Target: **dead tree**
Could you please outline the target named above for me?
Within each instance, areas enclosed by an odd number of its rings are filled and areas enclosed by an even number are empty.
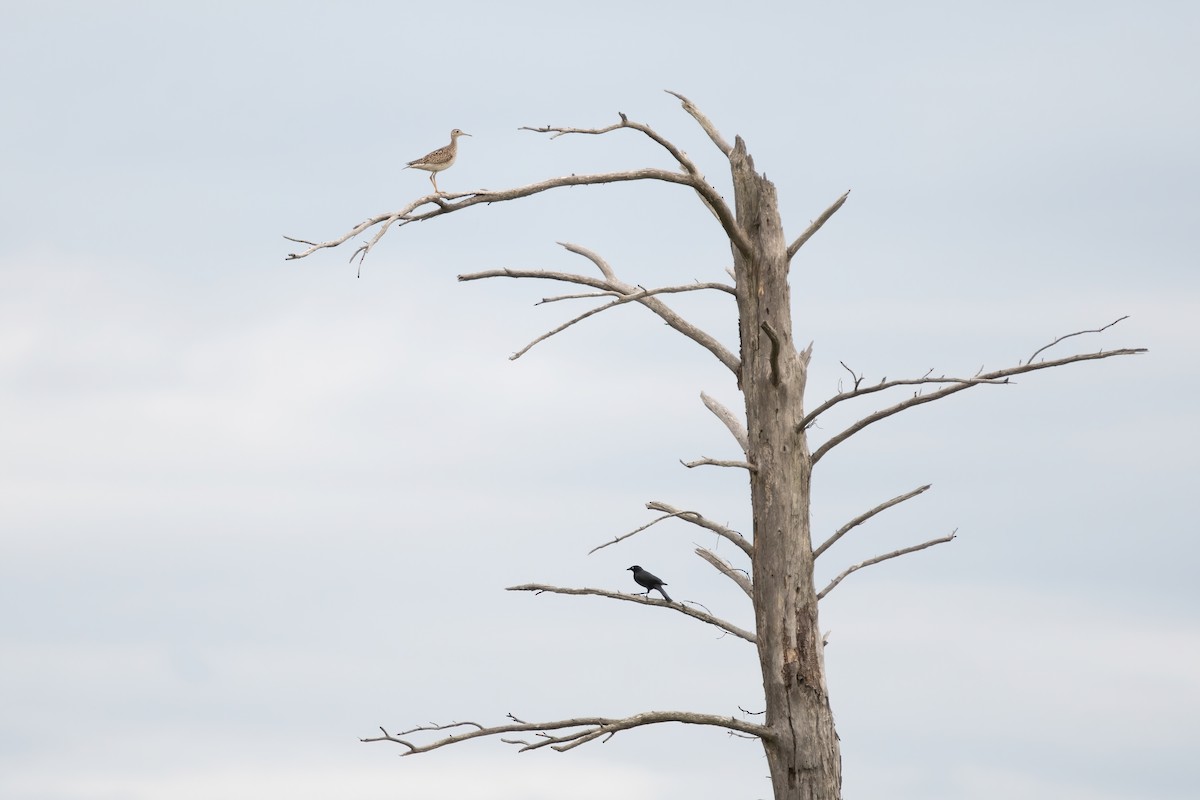
[[[371,217],[333,240],[317,242],[288,238],[307,247],[287,257],[296,260],[367,235],[350,258],[360,264],[389,230],[486,204],[516,200],[563,187],[637,181],[664,181],[690,190],[711,213],[731,245],[733,283],[711,282],[647,288],[621,279],[601,255],[571,243],[562,246],[589,262],[595,273],[501,269],[459,275],[461,282],[492,278],[531,278],[577,285],[585,291],[545,298],[545,302],[594,298],[600,303],[535,339],[512,356],[515,360],[540,342],[598,313],[628,303],[638,303],[706,350],[733,373],[744,396],[744,418],[702,393],[702,401],[728,428],[745,455],[735,462],[700,459],[685,466],[708,464],[744,470],[750,482],[753,528],[750,538],[692,511],[653,501],[646,507],[663,515],[603,546],[613,545],[663,520],[675,518],[706,529],[735,544],[750,565],[748,570],[700,547],[696,553],[736,583],[753,601],[755,629],[751,632],[688,605],[601,589],[529,584],[508,587],[513,591],[598,596],[673,610],[755,644],[759,654],[766,710],[760,722],[733,715],[651,710],[625,718],[581,717],[531,723],[510,715],[507,724],[485,726],[474,722],[427,725],[362,740],[395,742],[410,756],[472,739],[496,736],[526,751],[546,747],[562,751],[633,728],[670,722],[712,726],[761,740],[769,765],[775,800],[834,800],[840,797],[841,759],[826,683],[817,603],[855,570],[954,539],[953,533],[851,565],[823,588],[814,585],[814,561],[846,533],[875,515],[931,488],[926,485],[880,504],[850,521],[823,542],[814,544],[810,527],[811,470],[830,450],[871,425],[909,409],[978,386],[1006,384],[1016,375],[1082,362],[1146,352],[1142,347],[1090,352],[1038,361],[1044,351],[1068,338],[1105,329],[1066,334],[1014,365],[963,376],[927,375],[868,383],[851,369],[852,383],[806,413],[803,400],[812,344],[799,350],[794,340],[788,275],[791,259],[848,199],[844,193],[792,240],[785,236],[774,185],[758,172],[740,136],[730,145],[708,118],[688,99],[671,91],[728,162],[735,200],[731,208],[685,152],[648,126],[620,114],[618,122],[603,128],[540,127],[522,129],[550,135],[605,135],[629,130],[649,139],[673,162],[672,167],[556,177],[512,189],[429,194],[397,210]],[[684,318],[663,301],[665,295],[695,291],[727,292],[736,298],[740,337],[737,353]],[[809,430],[821,416],[838,404],[902,388],[914,391],[863,417],[810,449]]]

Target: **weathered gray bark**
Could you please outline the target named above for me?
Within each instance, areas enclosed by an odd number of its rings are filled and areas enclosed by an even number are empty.
[[[841,755],[826,688],[822,640],[819,629],[810,530],[810,483],[812,464],[803,424],[803,398],[810,351],[798,352],[793,342],[787,252],[774,185],[757,173],[740,137],[730,155],[738,222],[750,241],[751,253],[733,247],[742,352],[740,383],[745,399],[748,434],[754,537],[753,574],[758,647],[766,701],[765,725],[771,733],[763,741],[771,773],[775,800],[838,800],[841,795]]]

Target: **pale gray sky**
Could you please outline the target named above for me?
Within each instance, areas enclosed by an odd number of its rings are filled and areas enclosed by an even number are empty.
[[[647,728],[568,753],[517,754],[494,740],[409,759],[356,737],[433,720],[541,719],[665,708],[727,713],[762,705],[751,648],[678,615],[599,600],[505,593],[525,580],[634,590],[625,567],[638,562],[669,581],[672,594],[744,625],[753,620],[743,595],[690,552],[713,542],[679,523],[587,557],[589,548],[649,521],[644,503],[659,499],[747,529],[745,479],[725,471],[683,470],[677,459],[733,456],[734,443],[697,400],[702,389],[736,407],[737,390],[721,365],[635,307],[598,317],[510,363],[506,356],[572,311],[533,303],[555,289],[524,282],[457,284],[456,274],[506,265],[580,271],[589,265],[553,244],[569,240],[602,252],[625,279],[647,285],[722,278],[729,249],[694,195],[667,185],[580,189],[452,216],[390,233],[355,279],[346,250],[289,263],[283,234],[324,239],[428,191],[426,174],[400,168],[464,128],[459,164],[438,179],[444,190],[514,186],[562,173],[670,164],[636,134],[544,140],[519,125],[608,125],[621,110],[677,141],[726,192],[722,158],[663,88],[689,94],[730,139],[738,133],[778,189],[791,235],[849,187],[852,199],[795,261],[796,339],[815,342],[810,404],[837,390],[842,360],[875,379],[1010,365],[1061,333],[1132,317],[1078,349],[1150,346],[1151,354],[1024,377],[1014,386],[978,389],[877,426],[832,452],[815,475],[814,525],[825,535],[866,508],[927,482],[934,490],[873,521],[821,558],[820,579],[869,556],[959,529],[957,542],[851,576],[823,604],[832,700],[843,742],[846,798],[1172,800],[1194,797],[1200,712],[1200,629],[1192,500],[1198,478],[1200,125],[1200,8],[1189,2],[889,3],[462,3],[4,3],[0,50],[0,644],[0,796],[22,800],[501,798],[753,799],[770,796],[759,746],[709,729]],[[732,303],[720,297],[679,299],[678,308],[732,344]],[[864,401],[813,433],[818,440],[879,405]]]

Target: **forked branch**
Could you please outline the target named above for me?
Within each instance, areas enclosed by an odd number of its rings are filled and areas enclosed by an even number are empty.
[[[656,501],[652,501],[646,504],[646,508],[662,512],[711,531],[728,540],[737,546],[748,556],[753,557],[753,545],[739,533],[732,529],[708,519],[696,512],[678,509],[668,504]]]
[[[646,307],[662,319],[669,326],[706,349],[736,375],[740,369],[740,359],[711,335],[682,317],[670,307],[653,295],[658,293],[708,288],[732,291],[731,287],[719,283],[690,285],[686,287],[669,287],[659,290],[647,290],[624,282],[617,278],[613,269],[600,255],[584,247],[566,242],[559,242],[560,246],[591,261],[601,273],[601,278],[550,271],[501,269],[459,275],[458,280],[463,282],[498,277],[521,278],[537,278],[569,282],[617,294],[617,300],[584,313],[538,337],[510,357],[515,360],[539,343],[585,319],[604,310],[629,302],[636,302]]]
[[[851,399],[871,394],[900,386],[915,385],[936,385],[959,384],[975,385],[987,383],[996,384],[1005,384],[1009,382],[1005,379],[985,380],[978,376],[974,378],[964,378],[937,376],[931,376],[932,370],[919,378],[889,380],[883,379],[875,385],[862,386],[863,376],[856,373],[843,362],[839,362],[853,377],[853,388],[848,391],[842,391],[820,404],[803,418],[801,426],[807,428],[815,421],[818,416],[839,403]]]
[[[549,593],[569,595],[587,595],[604,597],[623,601],[669,608],[698,620],[714,626],[749,642],[757,643],[755,634],[703,611],[696,609],[677,601],[671,602],[639,594],[631,594],[591,588],[576,588],[560,587],[543,584],[524,584],[507,588],[508,591],[526,591],[538,593]]]
[[[502,738],[505,743],[519,746],[520,752],[546,747],[562,752],[603,737],[606,741],[618,732],[655,724],[676,723],[711,726],[765,739],[771,735],[768,728],[735,717],[673,711],[650,711],[623,718],[583,717],[545,722],[528,723],[509,713],[510,724],[486,727],[474,722],[458,722],[442,725],[419,726],[393,735],[381,726],[382,736],[362,738],[362,742],[390,741],[408,749],[400,755],[405,756],[428,752],[449,745],[486,737],[503,737],[508,734],[532,734],[536,741]],[[413,741],[412,734],[448,731],[465,728],[466,730],[424,743]]]
[[[827,595],[846,577],[856,571],[894,558],[918,551],[943,543],[949,542],[956,538],[956,530],[947,536],[925,542],[920,544],[881,555],[864,561],[849,567],[832,580],[817,596],[818,601],[822,599]]]
[[[953,384],[928,394],[918,394],[859,420],[821,445],[812,455],[812,463],[816,463],[832,448],[874,423],[913,407],[942,398],[977,385],[985,384],[1008,383],[1007,379],[1013,376],[1042,369],[1047,369],[1085,361],[1104,359],[1112,357],[1138,354],[1147,352],[1147,348],[1126,348],[1117,350],[1080,354],[1051,361],[1046,361],[1035,364],[1025,364],[980,374],[971,379],[936,379],[944,383],[953,380]]]

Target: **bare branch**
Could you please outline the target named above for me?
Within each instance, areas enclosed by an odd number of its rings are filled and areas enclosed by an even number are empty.
[[[880,563],[884,561],[931,547],[938,544],[949,542],[956,538],[956,529],[950,535],[898,550],[869,559],[846,569],[835,578],[817,595],[817,599],[821,600],[841,582],[845,577],[862,568]]]
[[[655,313],[669,326],[706,349],[711,353],[736,375],[740,373],[740,359],[708,333],[688,322],[667,305],[655,297],[642,297],[636,301]],[[614,289],[625,295],[637,294],[639,289],[616,278],[611,268],[601,256],[587,248],[570,243],[558,243],[570,252],[580,255],[592,261],[606,277],[607,288]]]
[[[702,391],[701,400],[709,410],[723,422],[738,443],[744,453],[748,453],[749,448],[747,431],[743,422],[728,408]]]
[[[932,487],[927,484],[907,493],[893,498],[880,504],[855,518],[840,528],[829,538],[812,552],[814,560],[823,553],[833,544],[853,528],[865,522],[877,514],[900,503],[919,495]]]
[[[543,270],[519,270],[504,268],[457,275],[457,281],[464,282],[500,277],[543,279],[574,283],[595,288],[605,292],[613,292],[609,283],[603,279],[569,273]]]
[[[668,293],[680,293],[704,290],[721,290],[736,297],[736,290],[730,285],[717,282],[697,282],[675,286],[663,287],[651,290],[642,290],[646,296]],[[585,299],[592,299],[606,297],[636,299],[640,298],[629,298],[616,290],[563,295],[542,298],[536,305],[547,304],[566,300]]]
[[[628,294],[623,294],[619,292],[605,293],[616,295],[616,299],[604,305],[596,307],[580,314],[559,326],[536,338],[514,354],[510,356],[510,360],[515,360],[519,358],[539,343],[590,317],[608,309],[634,301],[639,301],[657,294],[685,292],[708,288],[725,288],[732,294],[734,289],[724,284],[715,284],[701,284],[679,287],[666,287],[650,290],[645,289]]]
[[[690,290],[691,287],[669,287],[659,290],[645,290],[620,281],[605,260],[593,251],[575,244],[559,242],[568,251],[584,256],[593,262],[605,277],[595,278],[576,274],[542,270],[517,270],[506,268],[459,275],[458,280],[464,282],[498,277],[547,279],[578,284],[616,295],[620,301],[605,305],[585,313],[534,340],[509,358],[518,358],[541,341],[600,311],[625,302],[637,302],[651,310],[670,326],[706,349],[736,375],[740,369],[740,359],[712,336],[680,316],[675,311],[652,295],[661,292]],[[725,284],[697,284],[696,288],[720,288]]]
[[[600,291],[596,292],[591,292],[552,296],[544,297],[534,305],[539,305],[546,304],[568,300],[585,299],[592,299],[606,297],[617,297],[621,296],[619,292],[613,291]]]
[[[753,586],[750,578],[746,571],[732,566],[731,564],[706,548],[696,547],[695,553],[719,571],[734,581],[747,595],[753,599]]]
[[[787,247],[787,257],[789,262],[798,251],[842,206],[848,198],[851,191],[847,190],[843,195],[811,222],[807,229],[794,241]]]
[[[712,726],[764,739],[772,737],[771,731],[767,727],[729,716],[672,711],[650,711],[623,718],[585,717],[534,723],[522,722],[509,713],[510,724],[486,727],[473,723],[456,723],[445,726],[434,725],[416,728],[392,736],[381,726],[382,736],[362,738],[362,742],[391,741],[408,748],[404,756],[428,752],[449,745],[480,738],[516,733],[533,733],[539,740],[533,743],[518,739],[501,739],[506,743],[520,745],[520,752],[547,747],[562,752],[601,737],[610,737],[618,732],[644,726],[666,723],[677,723]],[[448,730],[463,725],[472,725],[476,729],[423,744],[417,744],[402,738],[416,732]],[[549,731],[563,731],[557,735]]]
[[[681,510],[662,502],[652,501],[645,505],[650,510],[662,511],[673,516],[677,516],[682,520],[707,529],[730,541],[740,548],[747,555],[753,558],[753,545],[738,532],[705,518],[697,512]]]
[[[650,522],[635,529],[627,533],[616,537],[612,540],[596,547],[589,551],[587,555],[591,555],[599,550],[620,542],[637,534],[664,520],[677,517],[688,512],[679,511],[674,513],[669,513],[655,519]]]
[[[852,392],[857,393],[864,377],[856,373],[843,361],[839,361],[839,363],[843,368],[849,372],[853,380],[853,385]]]
[[[682,465],[689,469],[704,465],[725,467],[740,468],[755,472],[757,468],[752,464],[748,462],[739,460],[722,460],[703,457],[700,459],[688,462],[680,461]]]
[[[719,628],[752,643],[756,642],[755,634],[714,616],[681,603],[651,598],[647,595],[633,594],[590,588],[570,588],[539,584],[523,584],[517,586],[507,587],[507,591],[529,591],[539,593],[545,592],[569,595],[587,595],[607,597],[613,599],[669,608]]]
[[[668,152],[684,170],[688,183],[695,191],[703,203],[717,219],[733,244],[743,255],[750,256],[752,249],[748,238],[738,223],[734,214],[714,187],[709,184],[691,159],[674,144],[645,124],[630,121],[625,114],[619,112],[620,122],[603,128],[582,128],[547,126],[537,128],[523,127],[518,129],[541,133],[551,133],[553,138],[567,134],[600,135],[624,128],[628,128],[642,133]]]
[[[1027,365],[1032,363],[1034,359],[1041,353],[1066,339],[1085,334],[1092,333],[1099,333],[1112,327],[1124,320],[1129,318],[1129,315],[1125,315],[1104,326],[1097,329],[1078,331],[1061,336],[1034,352],[1026,362]]]
[[[986,380],[979,376],[972,378],[961,378],[931,377],[930,372],[920,378],[908,379],[898,379],[889,381],[885,378],[875,385],[859,388],[864,376],[858,375],[843,362],[839,362],[854,378],[854,388],[849,391],[842,391],[825,401],[804,417],[800,426],[807,428],[821,414],[843,401],[906,385],[925,385],[966,384],[970,385],[989,384],[1003,385],[1008,383],[1007,379]]]
[[[325,242],[313,243],[293,237],[284,237],[292,241],[310,244],[306,250],[286,255],[287,261],[303,258],[319,250],[336,247],[377,225],[403,225],[426,220],[481,204],[488,204],[518,199],[560,187],[604,184],[633,181],[654,180],[695,188],[697,182],[691,175],[654,168],[643,168],[619,172],[562,176],[515,188],[497,191],[482,189],[459,193],[447,193],[426,195],[411,202],[399,211],[378,215],[358,224],[341,236]],[[381,236],[380,231],[366,247],[367,252]],[[430,205],[435,207],[418,213],[416,209]]]
[[[717,130],[715,126],[687,97],[670,90],[664,90],[681,101],[682,106],[687,113],[692,116],[722,153],[728,158],[733,149]]]
[[[1117,350],[1080,354],[1052,361],[1040,362],[1036,364],[1025,364],[981,374],[972,379],[954,379],[956,383],[926,395],[917,395],[859,420],[821,445],[812,455],[812,464],[816,463],[832,448],[873,423],[915,406],[937,400],[976,385],[985,384],[1006,383],[1008,377],[1042,369],[1052,368],[1068,364],[1147,352],[1147,348],[1129,348]]]
[[[615,288],[628,285],[617,279],[615,273],[605,259],[593,250],[568,242],[558,241],[557,244],[570,252],[582,256],[592,262],[603,275],[609,285]]]

